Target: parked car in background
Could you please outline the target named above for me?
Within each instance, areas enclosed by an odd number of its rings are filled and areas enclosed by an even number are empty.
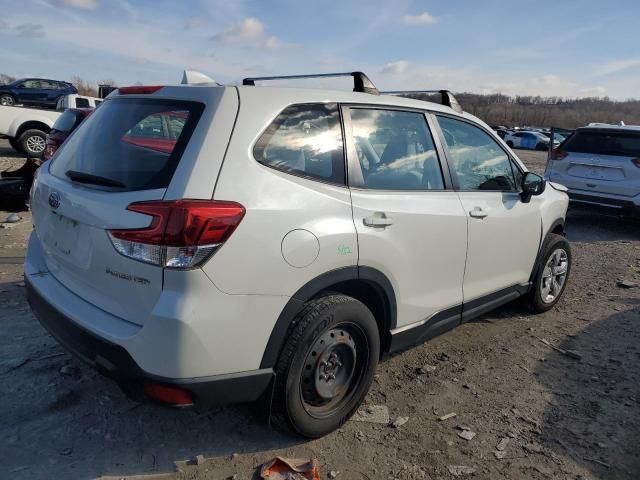
[[[318,437],[339,428],[358,409],[373,381],[380,358],[436,336],[498,306],[524,296],[534,312],[548,311],[559,301],[570,275],[571,249],[563,234],[568,198],[564,189],[529,171],[486,124],[463,111],[447,91],[439,103],[381,95],[365,74],[353,71],[354,91],[257,87],[254,82],[273,78],[245,79],[242,86],[221,86],[212,81],[196,85],[122,87],[108,97],[40,170],[30,195],[34,226],[25,261],[25,285],[29,302],[41,323],[67,349],[120,383],[130,395],[175,406],[210,406],[263,399],[275,423],[306,437]]]
[[[46,138],[46,143],[42,158],[45,161],[50,159],[55,153],[67,138],[82,122],[86,118],[95,110],[91,108],[69,108],[56,120]]]
[[[20,79],[6,85],[0,86],[0,105],[5,106],[23,105],[28,106],[34,106],[46,108],[55,108],[59,98],[65,95],[74,94],[78,93],[76,88],[68,82],[45,79],[30,78],[28,79]]]
[[[546,150],[549,148],[550,138],[542,133],[535,131],[523,131],[521,130],[505,135],[503,139],[510,148],[517,148],[537,150]],[[554,145],[559,145],[560,141],[554,140]]]
[[[600,124],[594,124],[578,129],[558,147],[552,151],[546,170],[545,176],[554,182],[558,182],[568,187],[571,201],[578,203],[605,207],[638,216],[640,208],[640,126],[627,126]]]
[[[25,154],[31,158],[39,158],[45,149],[46,143],[46,137],[56,120],[61,116],[62,112],[48,109],[28,108],[14,106],[10,107],[0,107],[0,134],[8,137],[10,145],[17,151]],[[69,108],[77,108],[86,103],[82,100],[93,98],[70,94],[59,101]]]

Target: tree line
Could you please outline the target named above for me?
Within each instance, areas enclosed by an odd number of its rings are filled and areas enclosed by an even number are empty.
[[[464,110],[480,118],[490,125],[517,126],[554,127],[571,129],[594,122],[611,123],[616,124],[622,121],[626,124],[640,125],[640,100],[631,99],[623,101],[617,101],[607,97],[566,98],[555,96],[550,97],[534,96],[509,96],[502,94],[485,94],[462,93],[454,95]],[[413,97],[433,101],[440,101],[432,95],[419,94]]]
[[[615,123],[622,121],[626,124],[640,125],[640,100],[631,99],[623,101],[618,101],[605,97],[566,98],[555,96],[548,97],[536,96],[510,96],[502,94],[488,94],[460,93],[455,95],[464,110],[480,118],[490,125],[552,127],[572,129],[592,122]],[[70,79],[81,95],[98,96],[97,84],[89,82],[76,75]],[[418,94],[411,97],[439,102],[439,98],[426,94]],[[0,73],[0,84],[5,84],[15,80],[12,76]],[[98,83],[114,85],[113,80],[106,80]]]

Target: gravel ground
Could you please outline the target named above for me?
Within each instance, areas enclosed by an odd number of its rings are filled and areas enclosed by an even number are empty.
[[[452,479],[458,465],[476,470],[459,478],[503,479],[640,479],[640,288],[624,289],[617,286],[618,279],[640,282],[640,230],[611,217],[598,216],[588,211],[571,211],[567,227],[574,254],[573,272],[563,299],[554,310],[534,317],[515,303],[382,363],[366,403],[388,407],[392,418],[408,417],[407,423],[398,428],[351,420],[339,431],[315,441],[305,441],[279,433],[260,421],[252,407],[235,407],[202,412],[170,409],[129,401],[114,384],[68,355],[37,323],[26,304],[21,279],[25,242],[30,229],[30,212],[19,212],[25,219],[14,227],[0,231],[0,479],[41,479],[130,478],[140,475],[147,479],[195,479],[252,478],[256,467],[276,455],[318,458],[323,478],[354,479]],[[21,160],[0,140],[0,169],[20,166]],[[544,155],[537,152],[517,152],[537,172],[544,168]],[[559,349],[579,352],[579,360],[551,348],[543,339]],[[470,440],[459,437],[463,428],[478,434]],[[436,367],[432,372],[419,373],[424,364]],[[439,422],[438,417],[455,412],[455,417]],[[196,455],[203,455],[202,461],[189,464]]]

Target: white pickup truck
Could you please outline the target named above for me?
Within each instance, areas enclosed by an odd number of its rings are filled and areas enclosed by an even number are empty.
[[[102,100],[98,98],[81,96],[75,94],[65,96],[59,100],[57,110],[51,110],[18,106],[0,106],[0,137],[4,136],[8,137],[9,142],[16,151],[24,153],[29,157],[39,157],[45,148],[46,136],[57,119],[66,108],[91,108],[97,106]]]

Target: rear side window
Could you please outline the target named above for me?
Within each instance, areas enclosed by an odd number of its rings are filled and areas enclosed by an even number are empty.
[[[110,185],[119,191],[127,191],[166,188],[169,184],[187,144],[204,108],[202,103],[154,99],[117,98],[106,102],[94,112],[78,131],[66,141],[49,169],[53,175],[62,178],[94,176],[103,184]]]
[[[450,164],[458,180],[460,190],[512,191],[517,189],[510,158],[492,137],[481,129],[469,123],[446,117],[438,116],[438,121],[443,132],[449,155]]]
[[[336,104],[313,104],[309,105],[296,105],[288,107],[279,115],[258,140],[253,151],[255,159],[262,164],[285,172],[339,184],[345,184],[344,151],[339,112]]]
[[[560,148],[566,152],[583,153],[630,157],[640,157],[640,133],[608,131],[581,131],[579,130],[566,141]]]
[[[79,114],[71,110],[67,110],[60,115],[54,124],[51,129],[52,133],[59,132],[64,132],[68,133],[72,131],[80,120],[79,118]]]
[[[364,186],[369,189],[392,190],[441,190],[445,188],[437,154],[424,114],[412,112],[377,109],[354,108],[350,110],[354,142],[364,180]]]
[[[88,99],[84,98],[78,98],[80,97],[76,98],[76,108],[90,108],[90,104]]]

